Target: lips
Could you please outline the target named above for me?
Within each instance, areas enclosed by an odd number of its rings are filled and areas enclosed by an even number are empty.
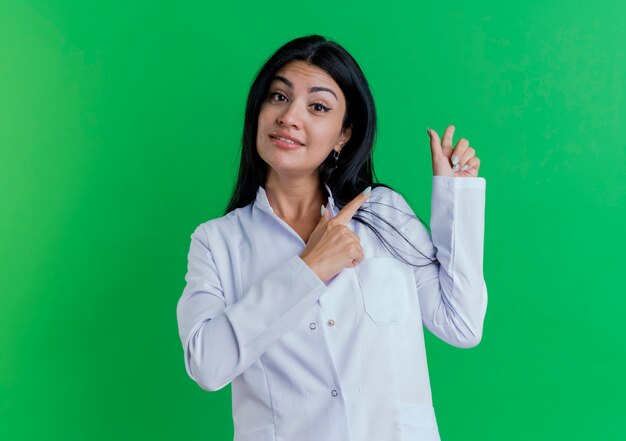
[[[298,145],[303,146],[304,144],[298,139],[282,133],[279,133],[275,134],[270,134],[269,136],[274,139],[293,145]]]

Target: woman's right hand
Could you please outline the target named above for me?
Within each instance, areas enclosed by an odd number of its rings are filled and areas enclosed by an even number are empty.
[[[359,237],[353,231],[348,228],[347,224],[364,202],[368,199],[371,192],[371,187],[369,187],[342,208],[342,209],[334,218],[330,219],[330,212],[326,210],[320,221],[311,234],[304,250],[300,255],[301,259],[325,282],[347,267],[354,267],[363,260],[364,256]]]

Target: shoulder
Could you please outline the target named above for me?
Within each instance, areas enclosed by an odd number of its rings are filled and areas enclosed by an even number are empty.
[[[401,193],[391,188],[382,185],[373,188],[370,196],[366,202],[362,205],[364,217],[374,219],[382,219],[385,224],[389,223],[397,227],[403,226],[412,219],[416,219],[416,215]]]
[[[222,216],[204,221],[197,226],[192,233],[192,238],[200,239],[206,242],[220,238],[226,241],[240,237],[246,225],[251,221],[252,211],[252,204],[249,204],[248,206],[236,209]]]
[[[364,205],[370,204],[371,208],[377,211],[394,211],[398,210],[406,211],[411,209],[402,194],[395,190],[382,185],[372,189],[371,195],[367,202]]]
[[[415,256],[416,248],[419,254],[426,253],[432,253],[432,244],[428,227],[411,207],[401,192],[391,188],[381,186],[373,188],[369,201],[363,204],[364,216],[375,225],[378,231],[395,250],[406,256]]]
[[[378,185],[372,189],[371,195],[369,199],[370,201],[375,200],[382,200],[391,198],[396,191],[392,189],[382,185]]]

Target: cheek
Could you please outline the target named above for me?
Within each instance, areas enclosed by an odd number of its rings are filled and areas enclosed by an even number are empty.
[[[269,119],[271,118],[270,111],[270,110],[272,110],[267,108],[266,104],[263,104],[260,109],[257,123],[259,127],[264,124],[266,124]]]
[[[317,141],[316,144],[324,146],[331,148],[336,144],[339,138],[341,131],[341,125],[334,121],[328,121],[328,123],[317,125],[314,129],[314,136]]]
[[[257,133],[256,137],[257,141],[260,140],[263,135],[267,130],[266,129],[268,123],[267,122],[267,112],[266,112],[261,111],[259,115],[257,122]]]

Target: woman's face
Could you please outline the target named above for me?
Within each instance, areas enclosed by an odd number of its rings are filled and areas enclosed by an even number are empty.
[[[278,70],[269,87],[268,94],[260,109],[256,141],[259,155],[273,169],[267,171],[294,176],[302,176],[317,173],[317,169],[333,150],[340,151],[351,135],[350,127],[342,131],[342,123],[346,108],[345,98],[340,88],[330,75],[322,69],[298,60],[289,63]]]

